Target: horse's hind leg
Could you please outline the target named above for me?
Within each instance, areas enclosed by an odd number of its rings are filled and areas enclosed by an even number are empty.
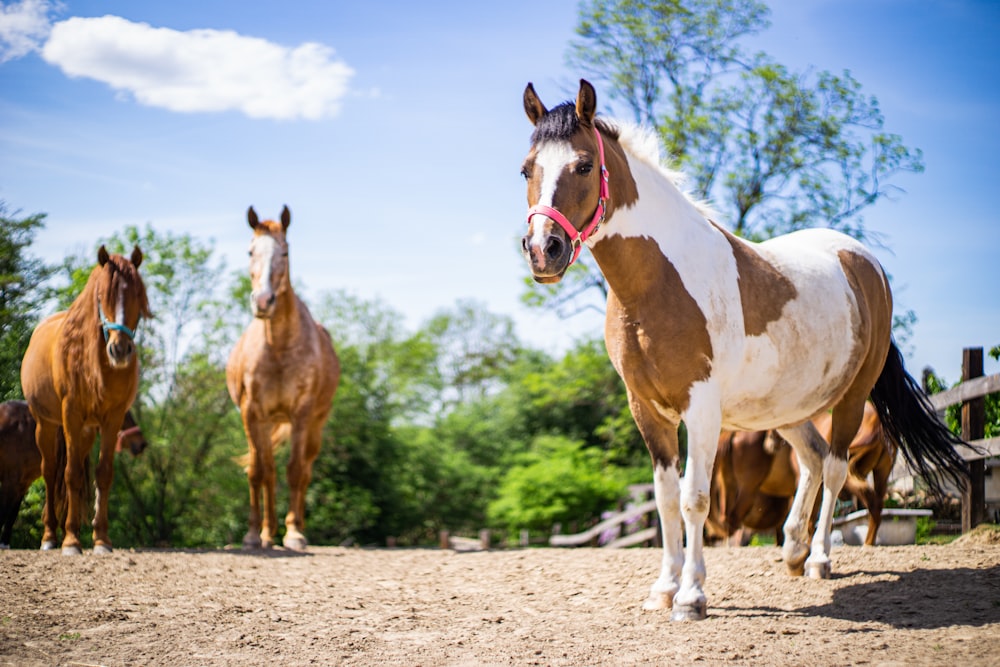
[[[60,489],[57,480],[58,467],[62,463],[58,456],[58,427],[38,419],[36,426],[36,442],[42,457],[41,471],[46,490],[43,511],[43,534],[40,549],[45,550],[56,549],[57,543],[58,520],[57,511],[60,501],[59,494],[65,491]]]
[[[792,445],[800,464],[799,480],[793,502],[784,526],[785,539],[782,549],[783,557],[790,574],[798,576],[804,574],[805,562],[810,553],[809,542],[809,525],[816,495],[820,485],[829,448],[811,422],[806,422],[797,427],[779,430],[779,434]]]

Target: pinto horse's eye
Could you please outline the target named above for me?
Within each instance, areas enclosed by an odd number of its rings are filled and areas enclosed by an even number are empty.
[[[520,172],[521,176],[527,181],[530,177],[530,172],[529,168],[525,167],[523,167]]]
[[[593,169],[593,163],[588,161],[578,164],[575,170],[577,174],[582,175],[587,175],[591,173]]]

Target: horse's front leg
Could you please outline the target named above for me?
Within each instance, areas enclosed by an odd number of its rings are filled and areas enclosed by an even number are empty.
[[[810,553],[810,543],[809,527],[815,500],[821,481],[824,467],[824,460],[828,457],[829,447],[811,422],[807,422],[797,427],[778,430],[779,434],[792,445],[799,463],[799,477],[795,496],[784,526],[785,539],[782,549],[783,558],[790,574],[798,577],[804,573],[806,560]]]
[[[710,385],[701,385],[692,390],[691,404],[685,416],[688,435],[688,453],[685,470],[680,489],[680,507],[685,526],[686,548],[680,588],[675,596],[671,621],[703,620],[707,614],[707,603],[704,591],[705,571],[703,548],[704,544],[704,525],[710,509],[710,482],[716,454],[721,424],[721,407],[718,392]]]
[[[64,408],[63,418],[66,454],[66,462],[64,484],[66,515],[64,521],[65,534],[62,544],[62,555],[78,555],[82,553],[82,544],[79,537],[80,525],[84,510],[84,501],[87,496],[88,475],[86,466],[90,464],[88,459],[92,438],[87,436],[80,420],[70,415],[68,409]]]
[[[100,450],[96,472],[96,486],[95,515],[92,523],[94,531],[94,554],[104,554],[112,552],[112,544],[108,533],[109,525],[108,511],[109,505],[109,496],[114,474],[114,459],[117,440],[117,434],[121,429],[121,419],[112,419],[101,424],[101,439]]]
[[[250,507],[247,532],[243,539],[243,547],[248,549],[271,548],[274,543],[274,521],[267,518],[273,516],[273,494],[266,493],[267,477],[271,479],[270,487],[274,486],[274,464],[271,440],[271,427],[251,404],[247,403],[241,409],[248,446],[247,467]],[[272,505],[270,515],[266,514],[269,501]],[[263,513],[261,505],[265,506]]]
[[[307,489],[311,479],[313,463],[319,451],[322,427],[322,422],[314,424],[309,420],[311,415],[304,415],[292,428],[292,448],[287,469],[287,476],[289,491],[289,505],[285,520],[286,532],[282,544],[289,550],[304,551],[308,544],[305,535],[305,498]]]
[[[680,516],[677,424],[663,419],[653,405],[638,400],[629,392],[629,404],[636,424],[649,450],[654,470],[654,494],[660,522],[663,545],[660,575],[652,585],[647,598],[643,604],[643,609],[650,610],[669,609],[673,604],[674,596],[679,588],[684,556]]]

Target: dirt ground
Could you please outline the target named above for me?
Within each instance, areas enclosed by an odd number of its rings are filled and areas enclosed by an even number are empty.
[[[670,624],[667,612],[644,612],[639,608],[658,570],[659,550],[539,549],[460,553],[451,550],[314,548],[304,556],[283,551],[249,554],[233,551],[116,550],[112,555],[71,557],[33,551],[0,551],[0,664],[30,667],[45,665],[564,665],[997,665],[1000,657],[1000,546],[995,539],[968,540],[945,546],[841,547],[834,550],[834,578],[824,581],[787,577],[776,547],[714,548],[707,550],[709,618],[701,623]]]

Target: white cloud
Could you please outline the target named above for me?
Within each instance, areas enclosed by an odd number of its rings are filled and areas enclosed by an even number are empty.
[[[0,63],[19,58],[39,49],[41,43],[50,32],[49,10],[56,7],[55,3],[45,0],[23,0],[19,2],[0,5]]]
[[[253,118],[293,119],[297,118],[318,119],[337,115],[342,100],[348,93],[348,83],[355,71],[342,61],[335,59],[333,49],[316,43],[305,43],[292,49],[257,38],[242,36],[232,31],[196,30],[184,32],[132,22],[116,16],[105,16],[100,18],[75,17],[52,25],[50,37],[42,51],[42,57],[69,76],[91,78],[132,95],[140,103],[179,112],[213,112],[237,110]]]

